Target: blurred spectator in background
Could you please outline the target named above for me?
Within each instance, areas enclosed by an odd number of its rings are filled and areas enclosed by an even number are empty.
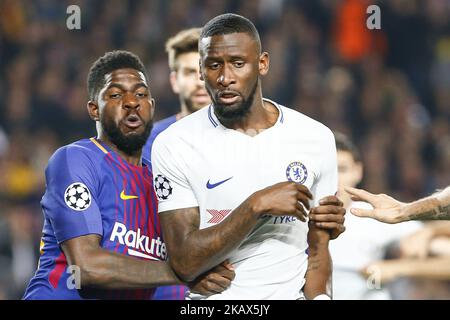
[[[168,57],[168,62],[170,70],[170,85],[173,92],[178,96],[179,100],[180,110],[175,114],[156,122],[153,127],[151,134],[146,144],[143,149],[143,157],[151,159],[151,150],[153,142],[158,135],[172,124],[184,117],[210,104],[211,100],[204,86],[204,82],[200,80],[200,76],[199,63],[200,55],[198,51],[198,44],[201,28],[190,28],[181,31],[167,40],[165,47]]]
[[[388,247],[391,246],[403,236],[410,234],[420,228],[422,224],[417,222],[410,222],[398,225],[389,225],[370,219],[364,219],[348,214],[345,221],[346,231],[329,246],[333,261],[333,299],[338,300],[369,300],[378,299],[382,300],[391,299],[388,291],[375,281],[366,281],[361,272],[366,266],[375,261],[382,260],[386,254]],[[363,175],[363,165],[358,151],[351,141],[344,135],[340,133],[335,133],[339,177],[338,196],[344,203],[344,207],[348,210],[352,208],[369,208],[369,204],[362,202],[353,202],[344,190],[345,187],[354,187],[361,182]]]
[[[43,175],[45,164],[58,145],[68,144],[90,134],[94,136],[95,130],[82,107],[86,98],[84,91],[87,67],[94,58],[114,49],[130,50],[143,58],[143,63],[152,70],[151,86],[157,101],[155,121],[179,112],[178,98],[171,94],[164,41],[180,30],[202,25],[212,17],[225,12],[242,14],[255,22],[267,51],[277,58],[272,60],[270,76],[264,81],[264,91],[267,97],[286,105],[294,106],[303,113],[350,136],[361,152],[366,170],[360,186],[377,193],[383,192],[406,201],[415,200],[449,184],[450,178],[450,2],[446,0],[393,0],[389,1],[345,0],[336,1],[320,0],[301,1],[289,0],[222,1],[200,0],[137,0],[128,2],[119,0],[64,0],[0,0],[0,113],[0,123],[8,143],[0,142],[7,151],[0,152],[0,259],[0,290],[5,298],[20,298],[25,284],[20,282],[36,265],[28,266],[30,259],[36,262],[42,221],[39,202],[44,190]],[[381,30],[367,30],[365,9],[372,4],[380,5],[381,12]],[[68,30],[66,26],[66,8],[74,3],[81,8],[81,30]],[[25,269],[13,267],[14,258],[19,264]]]
[[[376,276],[378,281],[384,286],[390,288],[393,298],[400,299],[450,299],[450,221],[436,221],[426,223],[424,228],[401,240],[400,248],[402,256],[396,259],[375,261],[370,264],[363,270],[363,274],[370,278]]]

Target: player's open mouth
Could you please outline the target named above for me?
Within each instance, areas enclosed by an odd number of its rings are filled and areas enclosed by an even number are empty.
[[[144,124],[143,123],[142,120],[136,115],[128,115],[123,122],[125,126],[126,126],[131,129],[135,129],[139,127]]]
[[[241,96],[237,93],[232,91],[223,91],[218,93],[218,99],[220,103],[225,104],[232,104],[238,101],[240,97]]]

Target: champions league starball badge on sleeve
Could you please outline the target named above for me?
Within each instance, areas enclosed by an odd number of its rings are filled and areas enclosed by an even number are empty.
[[[157,175],[155,178],[154,185],[155,191],[158,198],[158,199],[162,200],[166,200],[171,195],[173,190],[169,180],[164,176],[162,175]]]
[[[89,190],[87,186],[80,182],[76,182],[78,183],[73,183],[66,188],[65,192],[64,197],[66,205],[70,208],[76,211],[81,211],[85,210],[90,207],[91,201],[91,195]]]

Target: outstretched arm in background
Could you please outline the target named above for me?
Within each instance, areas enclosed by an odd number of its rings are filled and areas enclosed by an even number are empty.
[[[397,223],[410,220],[450,220],[450,185],[446,188],[430,196],[411,203],[404,203],[384,194],[380,194],[376,195],[361,189],[349,188],[344,189],[351,195],[352,200],[357,201],[364,201],[369,203],[375,208],[371,210],[351,208],[351,212],[355,215],[361,217],[369,217],[385,223]]]

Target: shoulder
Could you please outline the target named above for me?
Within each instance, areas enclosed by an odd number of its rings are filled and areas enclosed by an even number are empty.
[[[209,116],[211,111],[211,107],[207,106],[189,115],[182,118],[168,128],[169,129],[180,132],[184,132],[188,130],[196,132],[200,129],[210,127],[208,126],[212,124],[209,120]]]
[[[151,169],[151,161],[148,159],[144,157],[142,157],[142,165],[147,167],[151,173],[152,170]]]
[[[293,127],[297,129],[310,134],[318,140],[330,143],[335,141],[333,132],[327,126],[320,122],[302,113],[290,108],[280,105],[279,106],[283,113],[284,123],[289,127]]]
[[[158,121],[154,123],[154,124],[151,135],[155,137],[160,133],[166,129],[170,126],[177,121],[176,115],[175,115],[168,117]]]
[[[95,163],[95,159],[101,154],[101,150],[97,147],[94,144],[91,140],[87,139],[83,139],[62,147],[57,150],[51,157],[48,164],[48,168],[57,167],[66,167],[73,164],[78,166],[86,162]]]
[[[210,128],[214,128],[208,117],[209,107],[205,107],[177,121],[170,125],[167,129],[162,132],[155,138],[154,145],[156,146],[162,143],[172,143],[176,141],[192,141],[196,136],[201,136]]]
[[[149,137],[146,142],[143,148],[142,155],[150,160],[151,156],[151,151],[154,141],[159,134],[164,131],[170,126],[177,121],[176,116],[177,115],[173,115],[173,116],[163,119],[154,123],[154,124]]]
[[[332,131],[328,127],[322,123],[296,110],[280,105],[281,110],[284,114],[285,122],[288,124],[301,125],[305,128],[314,130],[329,135],[333,135]]]
[[[154,128],[160,129],[159,130],[161,131],[177,121],[177,114],[173,115],[163,119],[156,122],[155,121]]]

